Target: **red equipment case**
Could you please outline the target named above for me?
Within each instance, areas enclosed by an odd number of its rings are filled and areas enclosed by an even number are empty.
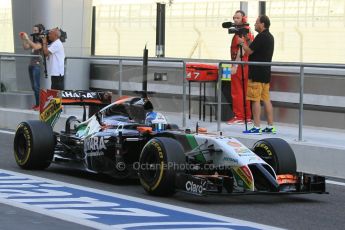
[[[186,63],[186,79],[189,81],[217,81],[218,77],[218,65],[214,64],[196,63]]]

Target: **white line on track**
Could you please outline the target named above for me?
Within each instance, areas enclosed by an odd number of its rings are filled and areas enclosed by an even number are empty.
[[[0,133],[9,134],[13,135],[16,133],[14,131],[0,130]]]
[[[326,183],[335,185],[344,186],[345,186],[345,183],[341,182],[334,181],[328,180],[326,180]]]

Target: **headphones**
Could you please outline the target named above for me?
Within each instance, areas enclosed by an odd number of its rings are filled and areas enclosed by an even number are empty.
[[[247,16],[243,16],[242,19],[242,23],[245,23],[243,24],[247,23]]]

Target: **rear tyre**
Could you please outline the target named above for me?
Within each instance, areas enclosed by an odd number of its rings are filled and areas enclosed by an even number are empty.
[[[252,148],[255,153],[273,168],[277,175],[282,174],[291,174],[296,173],[296,160],[295,155],[292,149],[288,143],[284,140],[279,138],[268,138],[257,141]]]
[[[52,129],[50,125],[41,121],[36,120],[32,120],[20,123],[15,134],[14,143],[14,155],[16,162],[21,168],[26,169],[43,169],[48,168],[53,158],[55,143],[55,141]]]
[[[142,185],[147,192],[152,195],[161,196],[169,196],[175,194],[175,178],[177,172],[183,171],[181,166],[185,164],[186,162],[183,148],[179,142],[174,139],[170,138],[162,137],[157,137],[150,140],[144,147],[141,153],[139,161],[140,166],[139,173],[139,178]]]

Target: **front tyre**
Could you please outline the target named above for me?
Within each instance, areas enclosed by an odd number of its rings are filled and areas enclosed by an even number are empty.
[[[175,194],[175,178],[177,172],[182,171],[182,167],[186,162],[183,148],[180,143],[176,140],[172,138],[161,137],[157,137],[150,140],[144,147],[141,153],[139,161],[140,166],[139,171],[139,178],[142,185],[147,192],[152,195],[161,196],[169,196]]]
[[[14,143],[14,155],[16,162],[21,168],[26,169],[43,169],[48,168],[53,158],[54,151],[55,145],[55,141],[52,129],[50,125],[41,121],[37,120],[31,120],[29,121],[21,122],[18,126],[15,134]]]
[[[257,141],[252,148],[255,153],[267,163],[275,170],[276,174],[292,174],[296,173],[296,160],[295,155],[292,149],[288,143],[284,140],[279,138],[268,138]]]

